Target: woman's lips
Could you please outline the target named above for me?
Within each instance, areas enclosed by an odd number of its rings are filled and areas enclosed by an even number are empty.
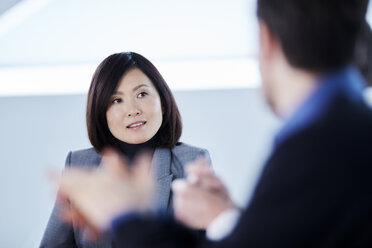
[[[128,129],[130,129],[134,130],[139,128],[145,125],[146,123],[146,121],[140,121],[133,123],[127,126]]]

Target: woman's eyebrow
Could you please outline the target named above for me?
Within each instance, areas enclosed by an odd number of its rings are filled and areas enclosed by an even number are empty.
[[[146,84],[141,84],[133,88],[132,92],[133,90],[133,92],[137,90],[142,87],[150,87]]]
[[[133,88],[132,92],[133,90],[133,92],[137,90],[142,87],[146,87],[150,88],[150,86],[146,84],[141,84]],[[120,91],[115,91],[114,90],[113,95],[124,95],[124,93]]]
[[[122,95],[124,94],[120,91],[114,91],[112,95]]]

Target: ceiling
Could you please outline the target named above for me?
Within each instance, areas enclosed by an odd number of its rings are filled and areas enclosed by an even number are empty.
[[[155,1],[147,0],[62,0],[24,0],[4,13],[0,22],[9,22],[14,14],[18,20],[0,34],[0,66],[61,65],[96,63],[111,53],[122,51],[136,51],[143,54],[151,59],[160,60],[186,60],[240,58],[248,57],[254,53],[257,43],[256,39],[255,1],[237,0],[159,0]],[[3,1],[2,5],[9,0]]]
[[[143,54],[152,60],[160,61],[238,59],[254,57],[257,46],[257,24],[255,16],[255,0],[115,0],[22,0],[0,0],[0,67],[89,64],[96,64],[111,53],[122,51],[135,51]],[[368,20],[372,22],[372,11],[368,12]]]

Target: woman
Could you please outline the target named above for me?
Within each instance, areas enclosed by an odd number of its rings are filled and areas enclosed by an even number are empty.
[[[153,64],[141,55],[131,52],[112,54],[104,60],[95,71],[88,94],[86,117],[88,135],[93,148],[71,152],[67,155],[66,166],[72,166],[97,167],[100,163],[100,153],[107,147],[113,147],[120,151],[127,160],[132,161],[139,152],[145,149],[153,152],[152,165],[157,181],[156,192],[156,209],[170,212],[172,200],[170,189],[172,180],[184,177],[184,165],[202,155],[206,156],[209,161],[209,155],[206,150],[194,147],[178,142],[182,131],[182,124],[177,105],[171,92],[165,81]],[[40,247],[111,247],[111,241],[107,238],[102,238],[96,241],[87,241],[84,237],[84,231],[61,221],[58,216],[58,204],[53,210],[41,243]]]

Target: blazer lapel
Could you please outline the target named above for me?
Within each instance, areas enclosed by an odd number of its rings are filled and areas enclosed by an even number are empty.
[[[157,148],[154,153],[152,161],[151,168],[155,176],[155,179],[157,183],[156,186],[155,202],[156,204],[155,206],[158,210],[165,211],[168,209],[168,205],[170,196],[171,184],[173,179],[173,175],[171,172],[171,153],[170,149],[166,148]]]

